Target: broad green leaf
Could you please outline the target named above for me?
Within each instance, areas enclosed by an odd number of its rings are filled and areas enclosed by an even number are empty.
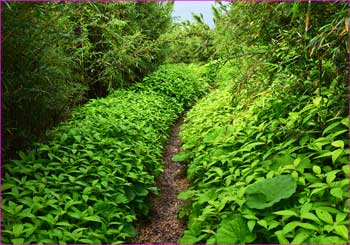
[[[256,220],[248,220],[247,224],[250,231],[251,232],[252,232],[255,226],[256,222]]]
[[[22,151],[19,151],[18,154],[22,160],[26,160],[27,158],[26,154]]]
[[[86,203],[88,201],[89,197],[88,195],[84,195],[83,193],[82,198]]]
[[[319,166],[315,165],[312,167],[313,172],[319,175],[320,173],[321,175],[321,168]]]
[[[344,225],[336,225],[335,227],[334,225],[334,230],[336,234],[340,236],[346,240],[349,241],[349,232],[348,228]]]
[[[74,138],[77,142],[81,142],[81,136],[80,135],[76,135],[72,137],[74,137]]]
[[[56,238],[61,239],[63,235],[62,231],[59,229],[52,229],[48,231],[49,236],[50,238],[54,237],[58,237]]]
[[[7,183],[3,183],[1,187],[2,187],[2,191],[4,191],[8,189],[10,189],[17,186],[15,185],[17,184]]]
[[[216,242],[219,244],[233,244],[248,243],[254,241],[255,237],[255,234],[250,232],[245,219],[239,215],[234,215],[224,218],[219,225],[218,229],[216,233]]]
[[[341,121],[341,122],[345,127],[349,128],[350,126],[350,122],[349,117],[345,117],[347,118],[343,118]]]
[[[22,234],[23,230],[23,225],[21,224],[14,224],[12,230],[13,228],[13,235],[16,237],[20,236]]]
[[[11,239],[11,242],[14,244],[24,244],[24,241],[26,241],[22,238],[14,238],[16,239]]]
[[[76,219],[81,219],[82,214],[77,212],[68,212],[67,214],[72,217]]]
[[[283,210],[279,211],[273,212],[275,214],[285,216],[295,216],[297,217],[298,215],[295,211],[291,210]]]
[[[338,149],[332,152],[332,162],[335,163],[335,162],[338,158],[343,152],[343,149]]]
[[[60,137],[60,142],[63,143],[67,140],[68,136],[67,134],[62,134],[61,139]]]
[[[293,221],[287,224],[283,227],[283,234],[286,234],[290,232],[295,230],[296,227],[302,227],[309,230],[319,231],[318,227],[309,223],[306,223],[298,221]]]
[[[77,204],[81,204],[82,202],[81,201],[69,200],[69,201],[65,203],[64,211],[65,209],[66,211],[73,206]]]
[[[302,214],[301,212],[300,218],[305,219],[307,219],[315,221],[317,223],[321,223],[321,222],[318,217],[314,214],[309,212],[303,212]]]
[[[342,169],[345,175],[349,175],[350,173],[350,166],[348,165],[344,166],[343,165]]]
[[[327,224],[323,226],[323,230],[327,232],[328,233],[329,233],[334,230],[334,226],[333,225],[329,225]]]
[[[137,235],[137,231],[133,225],[129,223],[125,223],[127,224],[124,224],[123,231],[124,232],[127,234],[128,234],[129,237],[135,237]]]
[[[50,225],[54,225],[56,222],[56,220],[50,213],[45,216],[38,216],[38,218],[43,220],[45,221]]]
[[[92,240],[86,238],[83,238],[79,239],[79,242],[87,244],[94,244],[96,243]],[[117,243],[113,243],[111,244],[115,244]]]
[[[298,231],[294,238],[291,242],[291,244],[302,244],[310,235],[310,234],[302,230],[300,231]]]
[[[330,194],[335,197],[341,199],[343,198],[343,193],[342,189],[338,187],[339,188],[333,188],[330,190]]]
[[[223,175],[223,170],[217,167],[214,167],[213,169],[217,174],[218,175],[220,176],[218,177],[222,177]]]
[[[141,196],[145,196],[149,193],[147,189],[144,185],[140,184],[136,184],[134,187],[134,192],[135,190],[136,195]]]
[[[75,182],[75,178],[74,177],[69,175],[68,178],[71,183],[74,183]]]
[[[88,217],[83,217],[83,220],[90,221],[98,222],[102,223],[102,219],[101,221],[100,217],[96,216],[86,216]]]
[[[348,244],[347,241],[344,240],[337,236],[331,236],[319,235],[321,236],[312,237],[307,240],[307,243],[310,244]]]
[[[315,231],[320,232],[320,229],[318,228],[319,227],[312,224],[303,222],[304,223],[300,223],[299,226],[306,229]]]
[[[258,220],[260,219],[255,216],[256,215],[250,214],[243,214],[242,216],[247,219],[250,220]]]
[[[303,205],[300,209],[300,213],[303,214],[303,213],[307,213],[311,210],[312,206],[312,205],[313,204],[308,202],[304,204]]]
[[[257,222],[258,224],[266,229],[267,229],[267,221],[262,219],[263,220],[258,220]]]
[[[56,224],[57,226],[61,226],[72,227],[73,225],[67,222],[61,221],[62,222],[57,222]]]
[[[338,121],[336,122],[331,124],[327,127],[326,128],[323,132],[322,135],[324,135],[328,133],[329,132],[330,132],[342,122]]]
[[[180,240],[179,239],[179,244],[196,244],[199,240],[200,242],[200,238],[197,236],[193,235],[190,231],[186,230],[184,233],[184,234]]]
[[[296,184],[293,179],[290,175],[283,175],[272,178],[260,181],[248,186],[245,191],[246,197],[246,202],[247,206],[251,208],[262,209],[269,207],[278,202],[282,199],[288,198],[295,193],[296,189]]]
[[[195,195],[195,191],[191,190],[187,190],[189,191],[179,193],[177,197],[178,199],[182,200],[186,200],[191,198]]]
[[[339,223],[345,220],[348,216],[348,215],[349,214],[345,213],[338,212],[336,215],[336,223]]]
[[[115,196],[115,202],[118,203],[128,203],[129,201],[127,197],[121,193],[117,193]]]
[[[216,241],[215,236],[213,236],[209,238],[206,242],[206,244],[216,244]]]
[[[317,209],[315,210],[318,217],[319,218],[323,221],[329,224],[333,224],[333,219],[329,212],[328,212],[325,210]]]
[[[322,182],[318,183],[316,183],[309,185],[310,190],[311,189],[318,188],[328,188],[328,185]]]
[[[300,224],[302,223],[298,221],[294,221],[287,223],[283,228],[283,234],[286,234],[292,231],[294,231],[295,228]]]
[[[134,191],[132,189],[128,188],[126,191],[127,198],[129,202],[135,199],[136,195]]]
[[[331,143],[331,144],[336,147],[341,148],[343,149],[344,147],[344,141],[340,140],[338,140]]]
[[[276,220],[272,220],[268,222],[268,230],[271,230],[281,225],[282,224],[278,221]]]
[[[323,98],[320,96],[313,98],[313,101],[314,105],[319,106],[321,103]]]
[[[286,237],[285,236],[284,232],[280,230],[278,231],[275,232],[275,233],[279,242],[279,244],[290,244],[290,243]]]
[[[118,241],[114,241],[110,244],[122,244],[126,242],[122,241],[116,240]],[[95,242],[94,241],[94,243],[95,243]]]
[[[317,207],[318,205],[318,203],[317,205],[315,201],[315,206],[318,208],[314,208],[317,209],[327,211],[327,212],[335,214],[339,213],[339,210],[335,208],[332,208],[331,206],[332,202],[330,201],[326,202],[321,202],[320,205],[322,206]]]
[[[179,162],[184,161],[190,158],[192,154],[187,152],[181,152],[177,154],[172,157],[172,160],[175,161]]]
[[[327,172],[326,175],[326,180],[327,184],[329,184],[333,183],[334,179],[336,178],[336,174],[340,172],[340,170],[332,170],[334,171]]]

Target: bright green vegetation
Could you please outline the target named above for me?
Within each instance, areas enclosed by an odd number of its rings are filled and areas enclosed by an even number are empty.
[[[225,87],[217,90],[201,101],[188,113],[182,134],[184,152],[176,157],[190,162],[187,173],[191,183],[190,191],[180,194],[179,198],[189,200],[189,205],[181,215],[189,214],[188,229],[180,242],[185,243],[242,243],[246,242],[261,243],[346,243],[348,234],[348,188],[349,184],[348,147],[348,118],[336,116],[329,112],[338,105],[333,92],[327,90],[327,96],[299,96],[288,93],[279,98],[269,89],[251,97],[246,95],[240,98],[235,98],[231,87]],[[236,233],[241,233],[240,237],[229,237]],[[233,214],[238,219],[229,219]],[[243,235],[241,230],[246,227]]]
[[[215,56],[220,57],[215,62],[217,69],[215,80],[217,89],[201,100],[188,112],[182,130],[183,151],[173,158],[188,164],[187,175],[190,181],[190,189],[178,196],[188,202],[179,215],[188,219],[187,228],[180,242],[184,244],[199,243],[218,244],[258,243],[305,244],[348,244],[349,210],[349,122],[347,110],[346,56],[347,50],[346,34],[349,24],[346,5],[332,4],[323,5],[302,3],[250,4],[232,3],[229,8],[224,6],[216,10],[216,27],[213,31],[214,43],[218,44]]]
[[[173,158],[187,165],[187,176],[190,182],[189,190],[180,194],[178,198],[188,200],[179,215],[187,221],[187,229],[179,243],[236,244],[240,243],[323,244],[343,244],[348,242],[349,212],[349,142],[348,91],[349,19],[347,3],[282,2],[276,3],[217,3],[213,9],[215,28],[211,29],[195,14],[195,23],[173,24],[170,15],[173,3],[119,3],[9,3],[3,6],[3,137],[3,151],[8,159],[21,148],[18,158],[3,163],[2,187],[2,243],[125,243],[136,235],[134,223],[149,212],[149,194],[158,192],[154,181],[162,171],[162,152],[170,127],[183,112],[188,111],[182,129],[182,151]],[[41,138],[43,131],[70,117],[50,132],[50,136]],[[47,142],[28,147],[34,142],[42,142]],[[86,105],[71,110],[87,101]]]
[[[2,193],[3,197],[2,207],[3,211],[3,243],[122,243],[137,233],[132,224],[137,218],[148,214],[149,204],[146,198],[149,193],[158,193],[154,180],[162,171],[162,153],[163,145],[167,138],[169,129],[179,115],[205,91],[206,83],[200,81],[192,71],[195,67],[189,68],[183,65],[165,65],[145,79],[144,83],[126,90],[117,90],[106,98],[93,100],[82,107],[75,110],[72,119],[52,131],[52,140],[46,144],[38,144],[36,148],[28,154],[20,153],[21,159],[8,162],[3,165]],[[187,86],[183,93],[176,90],[182,86]],[[177,91],[176,97],[165,91]],[[162,82],[161,78],[168,79]]]
[[[84,3],[20,3],[10,2],[3,5],[2,11],[3,21],[2,57],[3,69],[2,84],[3,102],[2,106],[3,120],[3,135],[6,139],[3,143],[2,153],[5,159],[13,158],[18,150],[29,148],[33,141],[44,137],[46,129],[51,128],[69,117],[73,108],[84,103],[93,98],[104,97],[114,89],[127,86],[140,81],[147,75],[154,71],[164,61],[167,51],[167,43],[161,37],[168,29],[171,24],[172,3],[117,2],[101,3],[92,2]]]

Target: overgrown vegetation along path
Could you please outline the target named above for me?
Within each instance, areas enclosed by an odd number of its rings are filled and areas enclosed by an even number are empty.
[[[180,151],[180,142],[179,135],[180,127],[184,119],[179,119],[176,123],[171,132],[170,140],[168,142],[165,148],[164,157],[164,171],[158,179],[158,186],[160,189],[160,195],[155,197],[154,197],[149,220],[143,220],[139,223],[136,226],[139,235],[131,242],[136,243],[178,243],[179,238],[180,239],[185,228],[185,224],[180,220],[178,218],[178,212],[180,207],[183,203],[183,201],[177,199],[177,195],[181,192],[186,190],[188,186],[188,182],[185,176],[185,166],[177,162],[172,161],[172,156]]]

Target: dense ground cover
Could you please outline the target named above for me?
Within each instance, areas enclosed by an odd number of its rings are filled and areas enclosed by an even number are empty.
[[[211,54],[208,60],[217,67],[213,75],[217,89],[197,104],[188,112],[182,132],[183,150],[175,159],[185,161],[188,167],[187,175],[190,181],[190,189],[178,196],[188,201],[188,206],[180,213],[188,222],[188,227],[180,243],[283,243],[340,244],[348,242],[349,212],[349,148],[348,87],[349,27],[348,4],[344,3],[281,2],[277,3],[253,3],[218,4],[213,9],[215,28],[210,32]],[[206,42],[203,38],[200,43],[204,46]],[[186,32],[177,34],[186,37]]]
[[[180,242],[185,244],[194,243],[223,243],[227,244],[246,243],[277,243],[346,244],[348,239],[349,211],[348,187],[349,183],[348,147],[349,143],[348,134],[349,121],[346,115],[346,101],[342,101],[343,96],[342,91],[346,91],[346,87],[339,85],[336,80],[328,87],[323,87],[320,93],[308,94],[300,88],[300,80],[287,71],[280,71],[279,75],[270,83],[264,66],[256,61],[245,62],[232,60],[230,64],[224,66],[218,73],[218,89],[197,103],[188,113],[182,129],[183,152],[177,155],[174,159],[188,162],[187,175],[191,183],[190,189],[178,196],[190,202],[180,215],[188,217],[188,228]],[[235,74],[234,78],[227,80],[231,74]],[[250,71],[252,75],[248,79],[246,76]],[[242,69],[241,76],[236,69]]]
[[[166,65],[148,77],[141,86],[116,91],[106,98],[93,100],[75,111],[72,119],[52,131],[52,140],[46,144],[38,144],[35,149],[28,154],[20,153],[21,159],[7,162],[3,166],[2,194],[3,222],[3,243],[122,243],[137,234],[132,224],[139,216],[148,214],[149,204],[146,198],[149,193],[158,193],[154,180],[162,171],[162,155],[163,145],[168,135],[169,128],[180,114],[206,90],[207,85],[196,77],[195,68],[182,65]],[[177,91],[174,95],[165,91]],[[183,92],[178,88],[187,88]]]
[[[4,18],[4,76],[3,90],[4,104],[3,151],[7,157],[21,148],[19,159],[3,163],[3,243],[123,243],[136,234],[132,224],[141,216],[147,216],[149,208],[148,194],[158,192],[154,180],[162,171],[161,154],[170,126],[181,113],[195,105],[188,113],[182,133],[183,152],[173,158],[188,164],[187,176],[191,183],[190,189],[178,196],[189,203],[179,214],[189,222],[181,243],[344,243],[348,240],[349,212],[349,140],[348,95],[349,19],[347,3],[302,2],[216,3],[213,9],[215,28],[210,29],[199,15],[194,15],[196,23],[171,23],[170,13],[173,3],[84,3],[75,5],[56,3],[9,3],[3,10]],[[93,100],[74,111],[72,119],[53,130],[48,143],[36,145],[31,152],[23,141],[31,142],[47,128],[69,114],[70,109],[88,99],[108,95],[106,99]],[[165,65],[145,79],[142,79],[164,62],[184,62],[191,65]],[[214,84],[216,90],[196,104],[197,100]],[[200,67],[190,63],[208,63]]]

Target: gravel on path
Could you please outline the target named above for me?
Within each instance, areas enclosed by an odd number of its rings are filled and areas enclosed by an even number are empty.
[[[154,244],[159,243],[178,243],[186,227],[185,223],[178,218],[179,208],[186,203],[183,201],[177,199],[177,195],[181,192],[186,190],[188,186],[188,182],[186,178],[185,169],[185,165],[172,161],[172,157],[180,151],[181,141],[180,143],[179,135],[180,127],[183,122],[183,119],[179,119],[173,127],[169,141],[165,147],[164,158],[164,170],[157,181],[157,185],[160,189],[160,195],[152,197],[152,207],[150,211],[150,218],[147,220],[141,220],[135,225],[138,232],[138,234],[132,241],[133,244],[141,244],[150,243]]]

